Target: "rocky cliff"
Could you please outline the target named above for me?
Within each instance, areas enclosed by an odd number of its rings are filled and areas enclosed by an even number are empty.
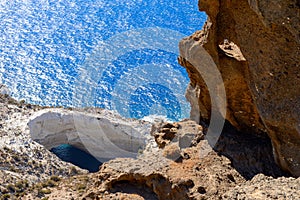
[[[173,123],[161,122],[153,125],[150,132],[148,123],[136,120],[124,119],[102,110],[86,109],[74,118],[69,109],[48,109],[16,101],[8,96],[5,88],[0,89],[0,154],[0,199],[160,199],[300,199],[300,178],[289,177],[275,164],[272,149],[278,165],[295,176],[299,176],[299,106],[299,25],[299,1],[280,1],[274,2],[253,0],[228,1],[224,0],[200,0],[199,8],[208,14],[209,18],[202,30],[181,41],[179,62],[188,70],[191,81],[186,94],[192,106],[191,116],[194,121],[188,120]],[[97,173],[89,173],[59,159],[46,149],[65,141],[83,149],[84,142],[76,135],[78,130],[83,130],[83,139],[89,136],[84,130],[92,134],[98,133],[99,123],[104,126],[103,130],[107,131],[116,147],[127,150],[129,154],[117,154],[127,156],[138,151],[137,158],[117,158],[103,164]],[[208,122],[213,113],[219,119],[224,116],[230,123],[226,124],[212,152],[207,137],[207,128],[203,122]],[[138,133],[151,132],[146,138],[148,143],[142,152],[130,144],[121,142],[119,137],[124,137],[126,142],[131,128],[139,129]],[[132,134],[135,146],[144,145],[144,135]],[[110,149],[110,145],[103,140],[101,144]],[[88,126],[96,121],[98,126]],[[90,144],[94,149],[98,146]],[[223,90],[227,93],[224,97]]]
[[[211,68],[215,65],[221,74],[223,80],[221,84],[217,82],[216,88],[224,85],[226,93],[227,109],[226,119],[241,131],[262,136],[266,134],[271,138],[274,156],[278,165],[295,176],[300,176],[300,65],[300,2],[296,0],[282,0],[274,2],[263,0],[243,0],[239,1],[221,0],[199,0],[199,9],[208,13],[208,19],[202,30],[185,39],[180,42],[180,54],[179,63],[187,68],[191,80],[187,95],[194,94],[189,99],[194,99],[195,89],[199,88],[198,101],[192,100],[192,108],[200,110],[202,120],[208,121],[212,112],[212,100],[215,92],[210,89],[207,83],[203,78],[203,73],[208,73],[199,69],[204,63],[196,59],[203,56],[203,52],[199,51],[199,47],[205,49],[214,62]]]
[[[6,94],[0,94],[0,199],[19,199],[29,191],[35,183],[44,184],[48,183],[55,184],[50,178],[57,180],[57,177],[66,177],[73,176],[76,174],[85,174],[89,172],[71,164],[63,161],[49,151],[43,146],[32,140],[27,123],[30,117],[43,108],[42,107],[28,104],[14,100]],[[39,192],[41,192],[42,187],[39,187]]]

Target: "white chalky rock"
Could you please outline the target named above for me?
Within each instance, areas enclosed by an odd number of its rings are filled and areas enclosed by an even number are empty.
[[[47,110],[43,110],[37,113],[32,117],[28,124],[31,136],[33,140],[43,145],[48,149],[58,146],[61,144],[68,144],[88,152],[91,154],[101,162],[104,162],[111,159],[119,157],[136,157],[138,150],[144,148],[150,136],[151,123],[143,121],[130,119],[125,119],[110,111],[103,110],[98,114],[89,114],[82,112],[77,112],[61,109],[49,109]]]

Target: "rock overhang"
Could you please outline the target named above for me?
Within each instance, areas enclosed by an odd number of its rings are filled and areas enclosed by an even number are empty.
[[[66,110],[67,109],[45,109],[38,112],[31,117],[28,123],[30,134],[33,140],[39,143],[49,150],[62,144],[69,144],[73,146],[89,153],[101,162],[120,157],[136,157],[139,151],[145,147],[150,136],[151,123],[145,121],[130,119],[125,119],[110,111],[104,110],[95,114],[83,112]]]

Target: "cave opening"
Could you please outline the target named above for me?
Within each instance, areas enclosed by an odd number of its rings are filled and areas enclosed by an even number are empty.
[[[60,158],[62,160],[73,164],[83,169],[85,169],[89,171],[90,172],[95,172],[99,171],[99,167],[103,164],[93,156],[90,154],[80,149],[68,144],[60,144],[59,146],[53,147],[50,151]]]

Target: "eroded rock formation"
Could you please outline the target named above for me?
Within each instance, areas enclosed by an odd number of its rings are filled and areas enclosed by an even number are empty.
[[[136,159],[127,158],[111,160],[102,166],[97,176],[98,180],[96,187],[87,192],[87,197],[103,199],[117,198],[116,193],[136,194],[145,199],[205,199],[210,196],[218,197],[227,190],[226,188],[234,187],[236,183],[244,183],[243,177],[232,167],[229,159],[223,156],[219,156],[216,152],[212,151],[200,158],[201,149],[209,148],[208,142],[204,139],[201,126],[189,120],[179,122],[173,123],[159,123],[154,126],[151,133],[156,138],[157,144],[160,148],[156,150],[150,149],[146,151]],[[110,192],[105,194],[105,190]]]
[[[228,152],[233,151],[234,156],[239,158],[239,168],[233,167],[232,162],[226,157],[219,154],[212,150],[203,156],[203,149],[211,149],[207,141],[203,136],[202,127],[195,122],[190,120],[185,120],[180,122],[170,123],[163,122],[154,125],[151,132],[156,140],[158,148],[149,148],[139,155],[137,159],[127,158],[118,158],[105,163],[101,166],[100,171],[95,174],[90,174],[88,178],[81,177],[77,177],[71,181],[67,180],[60,183],[58,187],[52,190],[49,199],[61,199],[62,192],[70,195],[68,199],[130,199],[134,200],[153,199],[179,200],[190,199],[267,199],[271,197],[275,197],[279,199],[289,197],[294,199],[299,197],[298,184],[300,179],[283,177],[276,179],[261,174],[257,175],[262,169],[275,172],[274,165],[270,164],[270,157],[262,157],[264,144],[260,141],[254,141],[256,146],[250,144],[245,137],[239,138],[234,133],[224,134],[226,145],[219,144],[223,152]],[[83,191],[76,190],[78,184],[82,183],[84,178],[87,186]],[[244,178],[245,172],[253,176],[256,175],[251,181]],[[256,160],[256,157],[261,158],[261,160]],[[236,143],[242,143],[242,147]],[[269,169],[264,165],[270,165]]]
[[[33,140],[43,145],[48,149],[58,146],[61,144],[69,144],[90,153],[101,162],[104,162],[114,158],[123,157],[136,157],[139,150],[145,148],[147,137],[150,137],[151,124],[147,122],[130,119],[125,119],[110,111],[98,109],[96,113],[89,113],[69,111],[64,109],[47,109],[39,112],[32,116],[28,124],[30,129],[30,133]]]
[[[225,133],[221,135],[220,140],[216,147],[222,154],[211,151],[204,155],[203,150],[212,150],[204,136],[206,132],[204,128],[193,121],[188,120],[172,123],[160,122],[154,125],[151,131],[152,138],[142,154],[141,151],[136,159],[130,158],[118,158],[105,163],[101,167],[99,172],[86,174],[86,172],[70,164],[60,160],[43,146],[33,141],[26,125],[31,115],[32,130],[39,130],[35,139],[41,134],[39,142],[52,146],[55,137],[62,138],[61,142],[71,142],[76,145],[79,136],[73,133],[74,119],[70,115],[76,113],[69,110],[53,108],[50,109],[18,102],[6,95],[0,95],[1,138],[0,143],[0,175],[1,179],[0,194],[9,198],[34,199],[48,198],[53,199],[130,199],[134,200],[149,199],[214,199],[218,198],[227,199],[239,198],[252,199],[266,199],[270,197],[299,199],[299,179],[282,177],[278,180],[264,175],[283,176],[273,163],[270,153],[271,149],[268,141],[254,137],[247,138],[236,132],[230,127],[224,129]],[[77,109],[82,116],[81,121],[93,124],[93,120],[99,120],[106,111],[93,108],[89,109]],[[121,122],[119,117],[108,111],[105,117],[110,119],[108,124],[116,124]],[[126,122],[135,128],[144,126],[134,120],[127,119]],[[87,126],[88,130],[94,130]]]
[[[272,2],[264,0],[243,0],[239,1],[219,0],[199,0],[199,9],[206,12],[209,17],[202,30],[185,39],[180,42],[180,52],[179,63],[187,68],[191,81],[188,92],[200,88],[200,92],[197,105],[194,100],[192,107],[199,107],[202,119],[209,121],[211,110],[210,93],[202,76],[198,66],[201,66],[201,62],[195,63],[197,57],[202,56],[199,47],[204,48],[210,55],[222,76],[227,98],[227,112],[226,119],[241,131],[264,135],[266,132],[271,139],[277,164],[283,169],[295,176],[300,176],[300,70],[299,66],[300,56],[300,8],[299,1],[293,0]],[[194,99],[194,95],[189,99]]]

